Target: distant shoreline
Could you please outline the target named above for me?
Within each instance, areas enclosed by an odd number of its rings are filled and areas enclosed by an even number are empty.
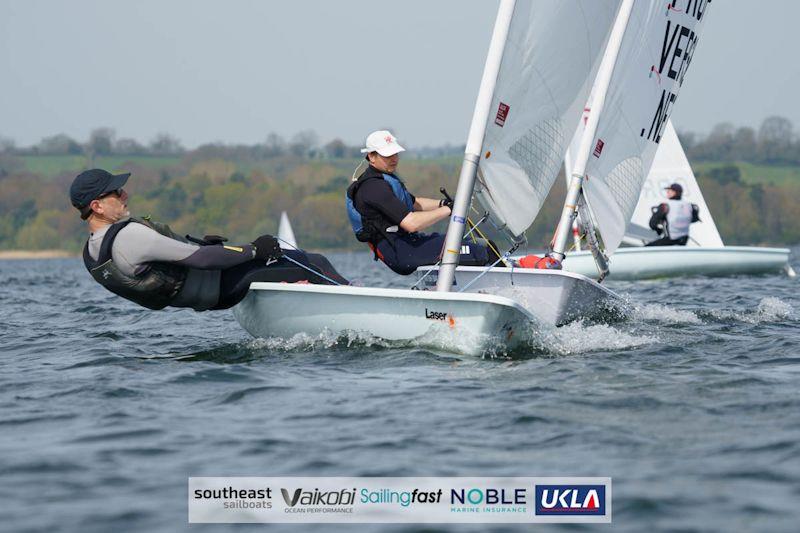
[[[0,250],[0,260],[29,259],[44,259],[77,257],[77,254],[66,250],[53,249],[49,250]]]

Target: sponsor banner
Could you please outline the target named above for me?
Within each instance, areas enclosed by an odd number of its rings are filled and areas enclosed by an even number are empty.
[[[239,477],[194,477],[188,479],[188,517],[190,523],[611,523],[611,478],[495,477]]]

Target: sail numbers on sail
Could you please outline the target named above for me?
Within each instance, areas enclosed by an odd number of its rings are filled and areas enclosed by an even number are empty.
[[[667,16],[659,64],[651,66],[648,76],[655,79],[655,83],[661,85],[663,80],[673,80],[669,87],[662,90],[651,121],[649,128],[642,128],[640,135],[648,140],[659,144],[677,94],[671,90],[677,82],[677,87],[681,86],[693,56],[699,37],[692,29],[695,23],[701,20],[710,0],[690,0],[682,6],[677,0],[673,0],[667,7]],[[678,18],[682,16],[687,20],[687,24],[682,24],[678,21],[670,20],[669,15]]]

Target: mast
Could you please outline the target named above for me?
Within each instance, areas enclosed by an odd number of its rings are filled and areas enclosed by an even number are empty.
[[[591,144],[594,139],[601,114],[622,41],[633,6],[634,0],[623,0],[618,15],[611,32],[606,52],[601,62],[596,79],[595,86],[596,92],[592,101],[590,114],[580,142],[575,161],[564,206],[555,236],[552,255],[556,259],[560,261],[564,259],[567,242],[577,208],[587,164],[592,148]]]
[[[459,178],[452,211],[447,230],[441,265],[437,282],[437,291],[448,292],[452,286],[461,248],[467,216],[471,201],[485,134],[486,126],[491,109],[490,109],[516,0],[501,0],[493,32],[467,140],[465,154]]]

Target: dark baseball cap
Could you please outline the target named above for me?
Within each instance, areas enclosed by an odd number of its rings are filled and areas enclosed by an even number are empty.
[[[93,169],[82,172],[75,178],[70,188],[70,199],[73,206],[82,211],[82,218],[85,218],[84,213],[85,208],[94,200],[104,194],[121,188],[124,186],[131,174],[129,173],[114,175],[102,169]]]
[[[683,189],[681,185],[677,183],[674,183],[665,188],[665,190],[671,190],[678,194],[678,195],[682,195]]]

